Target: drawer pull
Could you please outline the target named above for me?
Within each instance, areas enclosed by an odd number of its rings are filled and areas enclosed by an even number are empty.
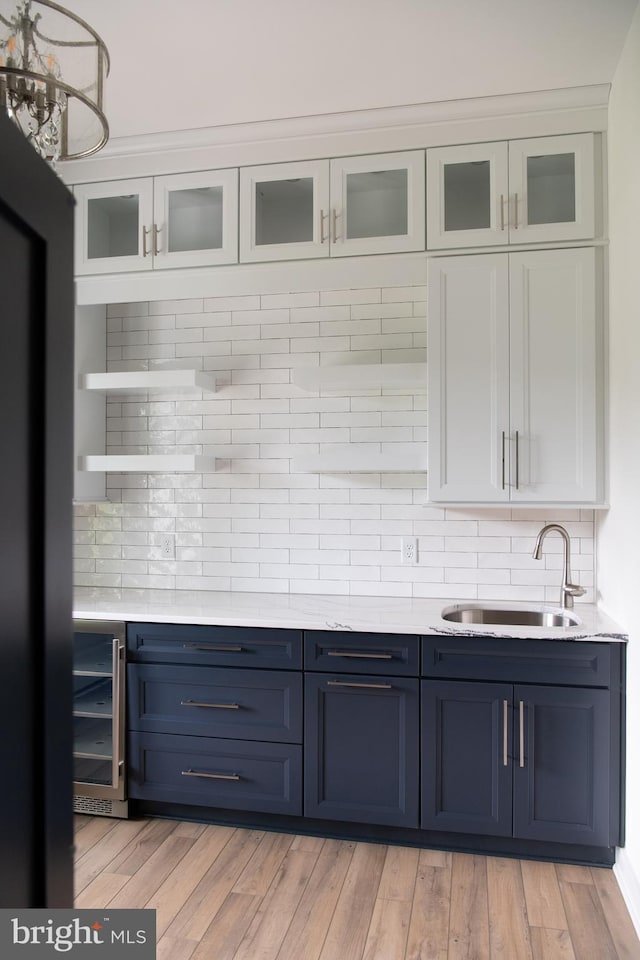
[[[219,709],[237,710],[241,707],[236,703],[228,703],[206,702],[191,700],[182,700],[180,703],[181,706],[203,707]]]
[[[519,702],[519,750],[520,754],[519,759],[519,765],[521,769],[525,766],[524,747],[524,703],[521,699]]]
[[[387,683],[376,683],[354,682],[334,680],[329,680],[326,685],[331,686],[356,688],[389,690],[392,689],[392,685]]]
[[[195,650],[221,652],[244,652],[243,647],[235,645],[195,644],[197,643],[184,643],[182,648]]]
[[[346,651],[335,650],[327,651],[327,656],[333,657],[348,658],[370,659],[375,660],[389,660],[393,659],[393,655],[389,653],[370,653]]]
[[[188,776],[211,779],[230,781],[238,781],[242,778],[237,774],[221,774],[200,772],[189,769],[181,772],[183,776]]]
[[[503,766],[508,766],[508,700],[504,699],[503,702]]]

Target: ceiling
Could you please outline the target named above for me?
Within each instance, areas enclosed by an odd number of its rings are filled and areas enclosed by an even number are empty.
[[[611,82],[638,0],[189,0],[183,3],[167,0],[64,0],[67,6],[90,23],[104,39],[111,54],[111,73],[107,82],[106,103],[112,138],[290,117]]]

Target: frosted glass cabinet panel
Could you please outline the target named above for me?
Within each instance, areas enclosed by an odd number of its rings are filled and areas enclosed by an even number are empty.
[[[73,189],[77,199],[76,216],[76,274],[92,274],[128,271],[145,271],[170,267],[201,266],[237,262],[237,192],[238,174],[236,169],[95,184],[78,185]]]
[[[424,200],[424,151],[410,151],[403,153],[387,154],[245,168],[240,170],[240,260],[251,261],[327,257],[423,250],[425,245]]]
[[[432,249],[585,239],[595,236],[595,216],[594,135],[589,133],[572,135],[428,149],[427,154],[427,247]]]

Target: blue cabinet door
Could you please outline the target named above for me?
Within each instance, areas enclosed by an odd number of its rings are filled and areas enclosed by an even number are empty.
[[[423,829],[501,836],[512,836],[512,787],[511,746],[512,688],[511,684],[453,681],[426,681],[422,682],[422,718],[421,825]]]
[[[514,688],[514,835],[522,838],[606,846],[612,843],[610,824],[611,788],[610,763],[610,695],[608,690],[522,685]]]
[[[316,674],[305,677],[305,817],[412,827],[418,827],[419,738],[418,679],[356,674]]]

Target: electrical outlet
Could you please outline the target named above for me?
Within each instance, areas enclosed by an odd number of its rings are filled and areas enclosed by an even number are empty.
[[[403,564],[414,565],[418,563],[418,542],[417,538],[411,537],[403,537],[401,541],[401,558]]]
[[[173,534],[161,534],[159,542],[161,555],[163,559],[175,559],[175,538]]]

